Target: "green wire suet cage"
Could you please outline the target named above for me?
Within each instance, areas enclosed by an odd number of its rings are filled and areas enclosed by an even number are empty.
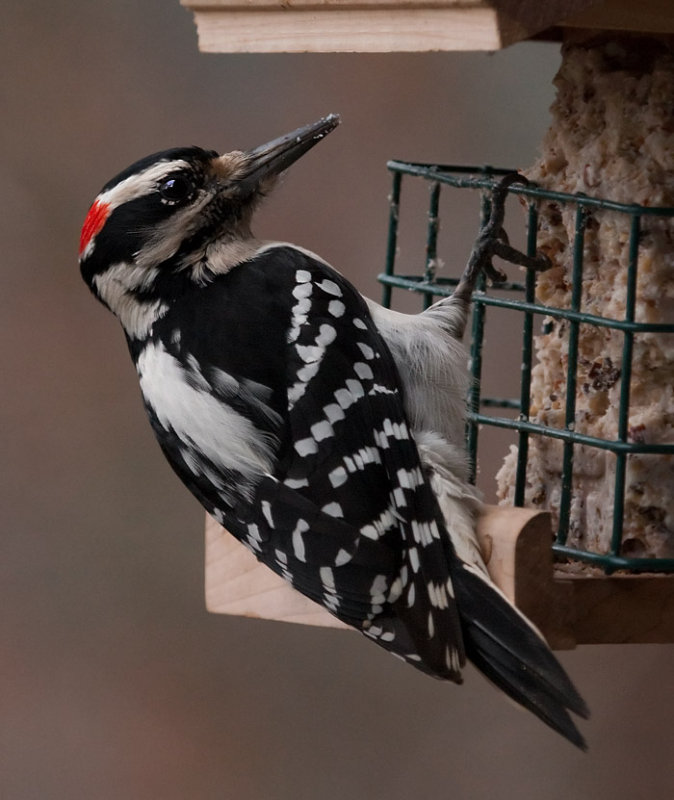
[[[530,184],[510,186],[509,192],[520,197],[525,207],[525,252],[533,257],[537,250],[540,204],[549,200],[573,212],[575,228],[572,244],[570,306],[564,308],[545,305],[535,299],[536,275],[529,269],[521,282],[507,282],[487,287],[483,277],[474,294],[470,348],[470,358],[473,380],[468,402],[467,444],[475,477],[482,428],[488,426],[511,431],[518,445],[513,494],[515,506],[524,506],[530,440],[534,435],[561,442],[562,456],[557,530],[554,534],[553,549],[557,560],[576,560],[601,568],[606,574],[619,571],[674,573],[674,557],[633,557],[625,550],[623,536],[627,459],[634,454],[674,458],[674,443],[640,442],[629,435],[630,395],[634,341],[638,334],[674,334],[674,323],[648,323],[635,321],[640,237],[644,218],[674,218],[674,208],[648,207],[542,189]],[[489,211],[491,191],[499,179],[513,170],[484,167],[460,167],[389,161],[388,167],[393,176],[385,272],[378,277],[383,286],[383,305],[390,307],[394,288],[418,293],[425,308],[438,298],[451,294],[459,278],[438,276],[440,257],[438,240],[440,197],[447,190],[479,190],[483,220]],[[621,361],[618,371],[619,391],[617,434],[613,439],[591,436],[575,430],[579,331],[581,325],[612,329],[623,334]],[[581,310],[586,238],[590,217],[603,209],[624,216],[629,231],[625,310],[623,320],[587,313]],[[570,511],[574,489],[574,457],[579,446],[613,454],[616,464],[609,552],[600,552],[569,544]],[[543,425],[531,418],[530,411],[535,325],[549,326],[551,320],[563,320],[568,328],[568,352],[563,425]],[[489,309],[501,308],[513,314],[521,331],[521,376],[519,397],[510,398],[484,396],[481,387],[484,342]],[[397,270],[401,196],[404,180],[424,181],[428,188],[425,252],[414,274],[402,274]]]

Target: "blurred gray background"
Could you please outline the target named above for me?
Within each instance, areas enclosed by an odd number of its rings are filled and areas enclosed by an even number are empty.
[[[0,35],[2,107],[2,348],[2,531],[0,565],[0,797],[4,800],[95,798],[235,798],[239,800],[401,800],[405,798],[666,798],[674,791],[671,735],[674,724],[674,646],[589,646],[560,656],[594,711],[586,732],[591,752],[584,756],[505,700],[469,668],[463,688],[431,681],[354,634],[209,615],[204,611],[202,513],[165,464],[144,417],[135,377],[117,321],[90,297],[78,274],[76,255],[80,224],[98,188],[128,163],[153,150],[189,143],[222,150],[251,147],[328,112],[341,112],[344,124],[291,172],[259,217],[258,234],[289,239],[320,252],[367,293],[378,295],[375,279],[384,257],[390,157],[523,167],[533,162],[545,128],[559,54],[556,44],[521,44],[499,54],[226,56],[199,54],[192,19],[176,0],[4,1]],[[443,220],[445,262],[462,264],[475,231],[476,217],[458,214]],[[504,354],[509,333],[489,337],[490,381],[511,388],[518,363]],[[480,480],[489,497],[505,442],[483,458]],[[420,254],[402,243],[401,255],[417,268]]]

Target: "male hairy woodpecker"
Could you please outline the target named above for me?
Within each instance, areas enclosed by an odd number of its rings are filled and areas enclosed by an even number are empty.
[[[368,300],[317,255],[289,243],[260,241],[250,232],[253,211],[281,173],[338,125],[339,117],[331,115],[250,151],[219,154],[196,147],[177,148],[147,156],[104,185],[85,218],[80,241],[80,271],[92,291],[121,321],[139,378],[142,395],[156,438],[175,472],[211,515],[273,570],[344,622],[429,675],[459,682],[466,658],[511,697],[581,748],[585,744],[567,711],[586,717],[586,706],[539,633],[491,582],[474,535],[480,501],[467,479],[463,437],[468,374],[466,354],[460,342],[475,280],[481,269],[490,270],[494,252],[518,260],[501,235],[506,183],[495,191],[491,218],[481,231],[473,256],[455,293],[416,316],[397,313]]]

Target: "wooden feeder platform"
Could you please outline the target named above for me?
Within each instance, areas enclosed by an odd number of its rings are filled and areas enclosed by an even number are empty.
[[[549,513],[517,508],[488,507],[478,522],[478,537],[491,577],[499,587],[541,630],[553,649],[571,649],[580,644],[599,643],[661,643],[674,641],[674,575],[601,575],[557,570],[553,567],[551,522]],[[302,595],[255,558],[245,547],[209,517],[206,526],[206,606],[211,612],[328,627],[350,629],[318,605]]]

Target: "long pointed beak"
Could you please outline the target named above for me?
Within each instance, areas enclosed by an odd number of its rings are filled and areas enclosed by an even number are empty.
[[[237,182],[246,194],[246,189],[253,190],[258,187],[263,180],[280,174],[320,141],[340,124],[340,117],[336,114],[331,114],[313,123],[299,128],[287,134],[273,140],[246,153],[247,162],[244,168],[244,175],[239,178]]]

